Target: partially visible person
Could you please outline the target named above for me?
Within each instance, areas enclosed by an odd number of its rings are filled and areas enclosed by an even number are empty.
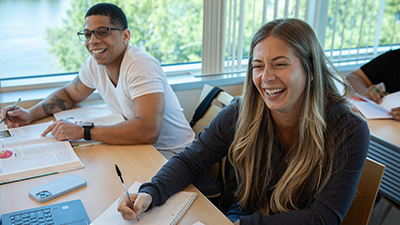
[[[64,87],[56,91],[39,103],[28,110],[18,107],[9,112],[11,106],[3,107],[2,112],[2,118],[5,118],[8,111],[8,119],[4,123],[10,128],[26,125],[34,121],[62,110],[69,109],[75,104],[84,100],[97,89],[104,101],[113,111],[121,113],[128,120],[111,126],[80,126],[63,120],[57,121],[47,128],[41,135],[45,135],[50,132],[59,140],[78,140],[84,138],[88,140],[94,140],[109,144],[152,144],[168,159],[192,143],[194,137],[194,133],[186,119],[177,97],[170,86],[160,65],[156,59],[142,49],[128,43],[131,36],[125,14],[118,6],[107,3],[101,3],[93,6],[88,10],[85,16],[84,30],[78,33],[79,38],[83,41],[90,55],[84,63],[77,77]]]
[[[384,96],[388,94],[400,91],[400,49],[395,50],[391,50],[375,58],[358,69],[346,76],[347,81],[350,83],[356,92],[374,101],[379,104]],[[400,120],[400,106],[392,109],[389,113],[390,116],[391,114],[395,120]],[[383,83],[385,87],[385,91],[379,83]]]
[[[151,181],[142,185],[137,193],[130,194],[135,203],[132,210],[127,197],[121,198],[118,210],[124,219],[129,220],[154,207],[163,204],[170,196],[186,187],[223,158],[227,156],[235,171],[237,188],[235,194],[237,201],[226,215],[235,224],[251,225],[266,224],[341,224],[354,198],[369,146],[369,131],[366,122],[352,112],[348,106],[347,97],[339,94],[334,81],[338,73],[326,57],[312,28],[306,22],[296,19],[278,19],[267,23],[256,32],[251,43],[248,68],[242,96],[221,111],[190,146],[167,162]],[[351,90],[342,76],[339,82],[344,86],[346,93]]]

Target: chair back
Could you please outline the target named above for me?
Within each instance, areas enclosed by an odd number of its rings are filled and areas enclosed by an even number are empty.
[[[208,126],[211,121],[217,114],[220,111],[232,101],[233,98],[234,97],[224,91],[221,91],[215,98],[215,99],[210,106],[201,119],[200,118],[192,128],[195,133],[197,139],[197,134],[204,130],[204,127]],[[202,101],[213,88],[213,86],[206,84],[205,84],[201,93],[198,104],[200,104]]]
[[[355,197],[341,225],[367,225],[372,211],[379,188],[383,174],[385,169],[385,165],[379,163],[369,158],[367,158],[362,172]]]

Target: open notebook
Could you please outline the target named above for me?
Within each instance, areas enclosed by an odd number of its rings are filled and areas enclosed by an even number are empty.
[[[382,98],[382,103],[378,104],[371,100],[359,94],[355,94],[357,95],[350,100],[350,101],[360,112],[366,119],[388,119],[393,118],[392,116],[387,114],[391,109],[396,107],[400,107],[400,92],[396,92],[391,94],[390,94]]]
[[[111,224],[116,225],[140,224],[153,225],[173,225],[177,224],[180,219],[191,205],[197,196],[197,193],[191,192],[186,192],[182,191],[177,193],[170,197],[164,205],[155,207],[151,210],[147,212],[143,213],[139,215],[140,221],[133,220],[129,221],[125,221],[117,210],[118,206],[118,199],[104,212],[90,224],[95,225],[107,225]],[[132,193],[137,192],[141,184],[142,183],[136,182],[129,188],[129,192]]]

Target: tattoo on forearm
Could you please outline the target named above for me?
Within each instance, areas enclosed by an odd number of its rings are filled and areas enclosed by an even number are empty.
[[[80,77],[76,77],[72,82],[75,86],[75,90],[78,92],[79,92],[78,85],[83,83],[81,81],[79,78]]]
[[[65,110],[66,108],[65,104],[64,103],[68,101],[60,98],[56,95],[55,94],[53,98],[50,99],[54,102],[50,103],[43,103],[42,106],[44,111],[46,115],[51,115],[55,108],[60,108],[61,110]]]

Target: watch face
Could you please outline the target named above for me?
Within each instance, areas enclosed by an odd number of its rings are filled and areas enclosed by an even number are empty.
[[[92,122],[84,122],[82,126],[85,127],[93,127],[94,125],[94,123]]]

